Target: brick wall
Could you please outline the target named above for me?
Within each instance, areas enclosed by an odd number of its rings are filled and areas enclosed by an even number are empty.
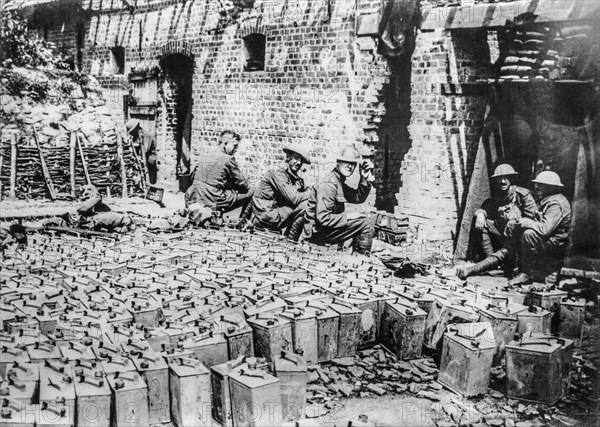
[[[396,213],[409,216],[414,224],[420,228],[422,237],[429,241],[449,241],[455,238],[473,166],[474,156],[482,127],[486,103],[486,98],[478,96],[465,96],[461,89],[481,78],[491,77],[487,33],[479,31],[457,31],[453,33],[437,30],[419,33],[412,61],[411,119],[409,129],[412,145],[402,163],[402,185],[397,195],[398,203]]]
[[[260,27],[266,35],[265,71],[243,72],[245,58],[242,35],[244,26],[255,25],[251,19],[244,22],[241,27],[229,26],[223,33],[213,34],[210,30],[216,26],[218,13],[217,2],[138,1],[136,11],[132,14],[126,9],[118,10],[119,4],[112,5],[113,12],[100,9],[99,1],[92,1],[92,13],[86,31],[85,69],[96,75],[103,84],[109,79],[110,47],[118,45],[126,48],[125,75],[133,68],[158,65],[163,45],[172,40],[184,40],[192,46],[195,63],[193,82],[192,163],[197,162],[203,147],[216,143],[218,134],[224,129],[234,129],[245,138],[236,157],[251,180],[257,180],[263,170],[278,166],[284,157],[281,147],[286,143],[301,143],[311,148],[314,163],[306,172],[306,182],[313,183],[331,168],[340,147],[349,143],[355,143],[366,150],[379,148],[378,122],[385,112],[383,93],[391,72],[386,59],[377,54],[377,44],[373,38],[355,38],[354,2],[332,0],[329,15],[325,0],[317,4],[303,0],[288,1],[285,9],[282,2],[256,2],[253,12],[262,11]],[[159,151],[167,152],[174,143],[162,127],[169,121],[158,116],[157,141]],[[171,170],[175,167],[169,159],[158,159],[169,172],[161,176],[163,186],[176,187]],[[117,101],[122,98],[126,83],[113,83],[107,89],[109,98]],[[380,0],[362,0],[357,2],[359,11],[380,7]],[[384,192],[389,200],[395,189]],[[386,152],[380,151],[375,158],[381,159]],[[383,174],[378,175],[381,185]]]

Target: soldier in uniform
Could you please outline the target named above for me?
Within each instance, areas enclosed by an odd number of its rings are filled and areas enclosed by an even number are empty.
[[[520,272],[513,280],[509,281],[509,285],[523,285],[533,281],[533,271],[538,260],[540,266],[547,264],[548,259],[559,259],[564,257],[568,243],[571,217],[571,206],[569,201],[560,191],[564,186],[556,173],[551,171],[543,171],[532,181],[535,185],[534,190],[536,197],[540,202],[539,209],[535,214],[534,218],[522,218],[510,221],[507,227],[507,235],[518,237],[520,242],[519,263]]]
[[[374,234],[374,224],[371,219],[359,213],[346,213],[345,208],[346,202],[356,204],[363,203],[369,195],[373,178],[372,170],[373,166],[371,162],[363,162],[359,151],[353,146],[345,146],[337,158],[337,165],[320,183],[314,186],[311,192],[302,238],[318,244],[343,244],[347,239],[352,239],[353,250],[363,254],[371,251],[372,242]],[[355,171],[360,162],[360,181],[357,189],[352,188],[345,182]]]
[[[477,210],[474,217],[474,236],[480,246],[484,256],[484,260],[470,267],[462,267],[457,270],[457,276],[463,280],[470,275],[490,270],[505,261],[507,271],[512,269],[511,255],[515,254],[515,249],[511,247],[511,240],[504,233],[506,225],[510,220],[520,218],[533,218],[537,208],[534,198],[528,189],[515,185],[511,182],[518,173],[509,164],[501,164],[495,170],[491,178],[496,194],[483,203],[481,209]]]
[[[202,163],[198,165],[193,184],[185,194],[186,207],[196,203],[224,212],[228,212],[237,208],[243,206],[241,217],[247,219],[249,209],[254,190],[249,185],[239,168],[234,155],[238,148],[241,138],[240,134],[227,130],[222,132],[219,138],[218,146],[210,149],[204,154]]]
[[[139,144],[143,153],[145,159],[148,172],[148,176],[150,184],[155,184],[157,179],[157,165],[156,146],[154,138],[141,127],[139,120],[135,119],[130,119],[126,124],[127,131],[133,140],[134,144]]]
[[[298,174],[304,164],[310,164],[309,154],[307,150],[298,144],[285,146],[283,150],[286,154],[286,166],[267,173],[260,181],[254,194],[252,203],[253,209],[253,217],[252,222],[256,226],[277,230],[287,228],[285,235],[297,241],[301,229],[297,230],[290,236],[291,225],[297,222],[298,218],[303,217],[307,208],[309,194],[303,180]]]

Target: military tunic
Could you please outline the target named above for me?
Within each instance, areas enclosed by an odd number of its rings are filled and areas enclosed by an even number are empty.
[[[353,239],[353,246],[355,251],[362,253],[370,251],[374,232],[374,224],[370,218],[362,217],[349,219],[346,214],[345,209],[346,202],[355,204],[362,203],[367,199],[371,189],[370,183],[360,184],[356,190],[345,183],[345,178],[336,167],[312,190],[306,217],[309,223],[314,224],[314,230],[310,240],[316,243],[330,243],[339,244],[349,239]]]
[[[279,229],[283,228],[296,220],[299,216],[304,215],[307,205],[307,201],[309,194],[305,187],[303,179],[291,173],[288,168],[280,168],[280,169],[267,173],[260,181],[253,197],[253,212],[254,216],[253,220],[254,224],[268,228]]]
[[[533,218],[537,210],[537,206],[534,198],[529,190],[520,186],[512,185],[505,196],[501,197],[493,197],[486,200],[482,205],[481,209],[477,210],[475,215],[483,214],[486,219],[484,230],[476,230],[476,237],[480,242],[481,248],[485,257],[490,256],[494,251],[507,244],[507,237],[505,234],[505,229],[508,221],[522,217],[527,218]]]
[[[235,157],[224,152],[219,146],[205,153],[196,171],[193,184],[187,191],[185,196],[186,204],[200,203],[213,209],[231,210],[246,203],[252,196],[253,192],[239,168]]]
[[[565,196],[561,194],[556,194],[545,197],[541,202],[540,206],[533,219],[523,217],[520,221],[521,228],[535,232],[543,242],[557,248],[566,247],[568,241],[571,218],[571,205]]]

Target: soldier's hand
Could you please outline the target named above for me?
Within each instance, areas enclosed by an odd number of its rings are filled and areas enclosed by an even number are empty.
[[[486,223],[486,219],[484,214],[482,213],[478,213],[476,216],[475,225],[475,229],[479,230],[483,230],[485,227]]]
[[[373,172],[374,167],[373,163],[369,160],[366,160],[360,164],[360,171],[361,179],[369,183],[374,181],[374,177]]]

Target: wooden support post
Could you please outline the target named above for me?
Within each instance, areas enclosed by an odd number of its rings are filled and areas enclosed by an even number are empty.
[[[18,143],[17,135],[13,133],[10,144],[11,144],[11,160],[10,179],[9,198],[16,198],[16,188],[17,166],[17,141]]]
[[[48,189],[51,200],[56,200],[56,193],[52,181],[42,150],[41,146],[38,139],[36,130],[34,125],[33,130],[33,134],[36,145],[38,150],[40,161],[45,182]]]
[[[76,141],[78,148],[79,153],[83,168],[86,180],[87,185],[92,185],[91,181],[87,166],[87,163],[85,159],[81,143],[81,138],[80,138],[78,133],[76,133]]]
[[[75,163],[76,161],[76,136],[75,132],[71,132],[70,137],[70,176],[71,196],[76,197]]]
[[[126,169],[123,150],[123,145],[121,132],[117,131],[116,133],[117,143],[117,154],[119,159],[120,165],[120,169],[122,185],[122,197],[125,198],[128,196],[127,185],[127,180]]]
[[[133,139],[129,134],[127,137],[131,147],[132,153],[140,169],[140,170],[142,177],[141,181],[142,189],[145,193],[146,191],[146,181],[148,176],[146,170],[146,166],[143,159],[140,159],[140,158],[137,152]]]

